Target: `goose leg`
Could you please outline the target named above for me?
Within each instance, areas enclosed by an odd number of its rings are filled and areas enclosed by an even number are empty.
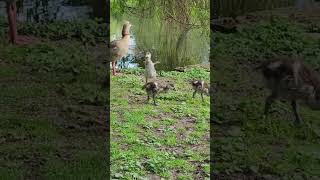
[[[264,112],[264,117],[266,118],[268,113],[271,106],[271,105],[277,97],[276,93],[272,93],[271,95],[266,98]]]
[[[150,94],[148,94],[147,99],[147,104],[149,102],[150,98]]]

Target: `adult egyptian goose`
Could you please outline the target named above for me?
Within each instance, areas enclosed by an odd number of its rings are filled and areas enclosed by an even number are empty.
[[[115,40],[110,43],[108,47],[109,47],[111,58],[113,74],[114,75],[116,74],[115,67],[115,65],[116,61],[120,59],[126,55],[128,51],[130,35],[129,30],[130,32],[130,27],[132,26],[128,21],[123,25],[122,34],[122,38],[118,40]]]

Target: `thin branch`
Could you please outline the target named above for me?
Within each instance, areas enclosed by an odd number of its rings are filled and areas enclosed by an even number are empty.
[[[202,27],[204,26],[200,24],[188,23],[182,22],[174,17],[172,14],[167,11],[166,10],[166,14],[170,16],[171,19],[183,25],[184,25],[192,27]]]

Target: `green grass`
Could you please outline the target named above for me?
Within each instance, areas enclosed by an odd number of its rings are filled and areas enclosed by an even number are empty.
[[[1,179],[102,179],[106,176],[105,153],[105,134],[101,125],[95,122],[99,116],[104,114],[104,108],[108,95],[102,86],[106,73],[103,69],[102,60],[97,59],[106,55],[96,53],[102,52],[99,46],[85,46],[77,40],[71,39],[60,41],[54,41],[39,37],[42,41],[38,43],[20,46],[13,46],[7,43],[7,39],[1,33],[0,38],[0,85],[1,89],[0,96],[0,152],[1,156],[0,161],[1,166],[0,171]],[[1,25],[0,32],[5,31]]]
[[[168,80],[174,83],[176,90],[172,90],[165,94],[160,94],[157,99],[159,106],[155,107],[150,103],[146,103],[146,93],[141,89],[143,84],[142,69],[124,70],[122,75],[116,76],[112,76],[111,81],[111,171],[113,178],[129,179],[138,178],[150,178],[156,176],[164,178],[189,179],[204,179],[209,178],[209,118],[210,106],[209,97],[205,96],[205,102],[202,102],[199,94],[196,99],[192,99],[192,90],[188,80],[200,78],[209,82],[209,73],[200,68],[194,68],[182,73],[178,72],[161,72],[160,80]]]
[[[320,52],[319,39],[305,37],[303,27],[290,22],[286,19],[276,18],[269,22],[262,22],[249,26],[245,26],[237,33],[228,35],[215,33],[216,46],[212,50],[212,61],[215,66],[212,74],[219,85],[217,94],[213,97],[217,105],[214,110],[214,120],[216,125],[214,126],[213,151],[214,162],[213,171],[215,177],[223,177],[227,179],[238,178],[268,178],[276,179],[280,177],[284,179],[316,179],[320,178],[319,149],[319,112],[310,110],[302,105],[301,112],[304,123],[300,128],[293,125],[293,116],[291,111],[290,104],[278,102],[274,104],[269,118],[264,120],[262,116],[265,97],[270,93],[265,90],[261,76],[257,72],[253,72],[253,68],[261,62],[261,58],[269,57],[273,54],[282,55],[291,55],[298,54],[304,57],[306,62],[319,68]]]

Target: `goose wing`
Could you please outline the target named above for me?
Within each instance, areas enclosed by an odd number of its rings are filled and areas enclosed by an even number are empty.
[[[115,55],[118,54],[119,50],[120,52],[119,44],[119,40],[115,40],[111,42],[108,44],[108,49],[110,50],[111,54]]]

